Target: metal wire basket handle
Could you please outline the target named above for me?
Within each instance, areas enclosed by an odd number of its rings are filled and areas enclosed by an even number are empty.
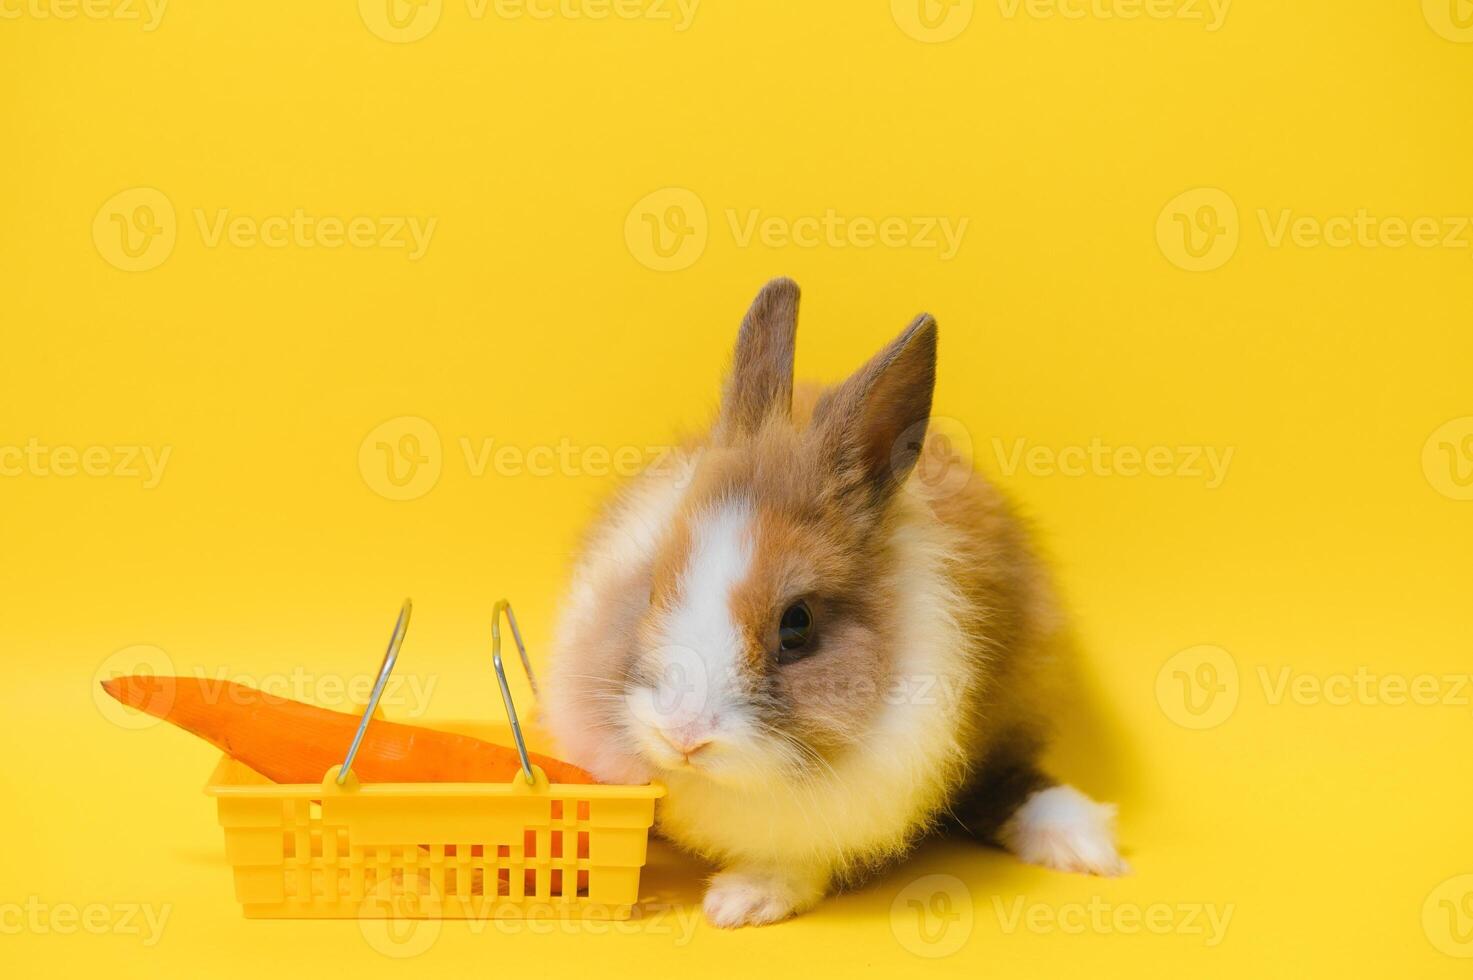
[[[534,697],[539,697],[537,682],[513,611],[508,600],[500,599],[494,607],[492,625],[492,660],[523,773],[529,785],[536,785],[536,779],[509,686],[501,653],[500,621],[504,612]],[[402,606],[370,697],[336,779],[338,786],[346,782],[372,717],[378,705],[403,643],[412,611],[412,601],[406,598]]]
[[[387,649],[367,705],[336,778],[337,785],[342,785],[346,782],[372,716],[380,701],[387,681],[394,667],[407,630],[412,610],[412,601],[406,597],[402,605]]]
[[[501,652],[500,622],[503,612],[509,624],[525,672],[535,698],[539,696],[536,679],[513,611],[508,600],[500,599],[493,609],[492,630],[492,660],[521,765],[526,780],[529,785],[535,785],[536,781],[523,734],[508,683]]]

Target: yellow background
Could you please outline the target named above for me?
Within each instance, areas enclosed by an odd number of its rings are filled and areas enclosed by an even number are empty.
[[[1467,98],[1473,73],[1467,3],[1236,0],[1216,30],[1187,17],[1120,17],[1130,0],[1056,13],[994,1],[930,7],[931,30],[908,4],[705,0],[685,31],[669,20],[474,13],[462,0],[428,4],[433,29],[408,44],[376,36],[373,3],[169,4],[154,31],[130,20],[43,17],[58,0],[7,0],[0,26],[2,446],[170,448],[162,480],[23,471],[0,479],[5,694],[0,719],[0,908],[145,904],[170,914],[156,945],[124,929],[64,935],[0,918],[0,958],[29,975],[381,975],[413,969],[600,975],[934,971],[939,975],[1466,975],[1473,910],[1473,873],[1470,691],[1441,680],[1437,705],[1270,697],[1278,677],[1468,675],[1473,509],[1446,467],[1473,466],[1471,232],[1455,248],[1271,243],[1280,214],[1452,219],[1473,214]],[[787,925],[737,932],[516,935],[449,922],[417,959],[387,957],[351,922],[246,922],[234,904],[211,805],[199,792],[215,752],[166,728],[126,731],[95,705],[94,680],[124,659],[163,654],[177,671],[349,678],[373,670],[401,596],[418,604],[400,670],[435,684],[422,718],[497,716],[487,657],[491,601],[509,594],[540,655],[577,532],[613,480],[577,465],[543,476],[469,468],[461,439],[478,446],[656,447],[707,417],[739,315],[759,283],[781,273],[805,287],[799,371],[837,379],[925,308],[943,331],[937,406],[1037,523],[1076,614],[1096,712],[1071,721],[1056,767],[1065,778],[1121,806],[1121,836],[1135,875],[1113,882],[1052,874],[962,843],[930,843],[906,866]],[[208,244],[195,215],[288,215],[436,218],[428,250]],[[728,214],[793,219],[833,211],[848,218],[967,218],[961,249],[740,243]],[[1110,446],[1232,449],[1226,479],[1002,469],[1017,439],[1055,454],[1097,439]],[[1056,913],[1095,898],[1111,908],[1231,907],[1230,925],[1215,946],[1178,917],[1170,935],[1004,925],[1018,899]],[[389,500],[359,450],[371,430],[401,416],[425,420],[440,437],[439,480],[416,500]],[[105,201],[140,186],[161,191],[175,211],[173,252],[146,272],[116,268]],[[1199,187],[1222,192],[1238,214],[1219,268],[1188,272],[1163,207]],[[638,238],[641,200],[679,187],[705,248],[682,268],[659,272]],[[971,919],[947,920],[949,957],[910,936],[904,888],[931,873],[960,878]],[[1232,713],[1204,731],[1171,691],[1207,661]],[[689,911],[703,868],[657,849],[647,889]],[[1176,206],[1192,222],[1204,198]]]

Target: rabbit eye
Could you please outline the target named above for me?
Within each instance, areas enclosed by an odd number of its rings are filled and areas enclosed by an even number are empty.
[[[813,631],[814,619],[808,604],[802,600],[789,606],[783,613],[779,625],[779,648],[778,659],[780,663],[790,663],[807,655],[803,648],[808,647]]]

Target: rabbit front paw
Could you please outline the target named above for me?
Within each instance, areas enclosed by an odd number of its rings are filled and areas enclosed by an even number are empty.
[[[823,896],[824,878],[769,870],[736,868],[720,872],[711,879],[703,901],[703,910],[708,920],[717,927],[728,928],[775,923],[812,907]]]

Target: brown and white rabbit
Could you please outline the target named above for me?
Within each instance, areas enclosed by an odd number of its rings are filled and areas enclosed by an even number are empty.
[[[769,923],[808,909],[829,891],[898,856],[943,818],[1036,864],[1112,876],[1126,870],[1113,842],[1113,809],[1051,780],[1037,767],[1059,686],[1069,684],[1060,615],[1044,570],[997,490],[968,468],[962,481],[910,479],[918,461],[954,463],[941,439],[925,437],[935,378],[937,327],[922,315],[851,377],[832,389],[793,385],[799,291],[790,280],[774,280],[758,294],[741,326],[718,418],[709,434],[671,465],[656,466],[624,487],[589,535],[561,615],[547,684],[546,721],[565,757],[610,782],[664,781],[669,790],[656,819],[664,836],[721,866],[704,896],[704,913],[719,926]]]

